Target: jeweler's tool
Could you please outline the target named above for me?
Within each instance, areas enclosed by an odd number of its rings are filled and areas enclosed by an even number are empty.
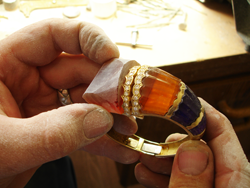
[[[75,18],[79,16],[80,14],[80,9],[79,11],[78,7],[75,7],[71,6],[69,7],[65,7],[63,11],[63,15],[68,18]]]
[[[187,24],[187,13],[184,13],[183,19],[179,24],[179,29],[182,30],[186,30]]]
[[[136,29],[132,31],[132,43],[131,41],[132,47],[134,47],[135,49],[137,42],[138,37],[138,33],[139,33],[137,29]]]
[[[89,2],[86,7],[87,12],[88,11],[91,11],[91,6],[90,2]]]
[[[145,44],[137,43],[139,34],[139,31],[137,29],[133,29],[135,30],[132,30],[131,36],[131,40],[130,44],[129,42],[116,42],[117,46],[118,45],[130,46],[134,48],[139,48],[152,49],[153,45],[151,44]]]
[[[90,2],[91,6],[91,10],[94,15],[99,18],[103,19],[112,17],[116,13],[117,7],[117,5],[116,0],[104,0],[106,1],[100,0],[91,0]]]
[[[134,27],[142,29],[143,28],[148,28],[161,27],[165,26],[170,25],[171,22],[180,11],[181,9],[181,7],[167,14],[161,16],[157,18],[154,18],[150,20],[145,23],[134,25],[130,25],[126,27]],[[167,20],[164,19],[166,18]],[[155,23],[156,22],[158,23]]]
[[[58,0],[60,1],[52,0],[44,0],[42,1],[21,1],[19,5],[19,10],[28,18],[33,10],[40,9],[57,8],[72,6],[83,6],[87,5],[88,0]]]
[[[10,11],[11,11],[15,10],[18,6],[19,1],[17,0],[3,0],[3,2],[5,10]]]
[[[250,54],[250,29],[249,25],[250,21],[250,0],[234,0],[232,1],[234,16],[236,24],[236,28],[237,32],[242,39],[245,43],[245,50],[249,52]]]
[[[0,18],[8,19],[8,17],[0,15]]]

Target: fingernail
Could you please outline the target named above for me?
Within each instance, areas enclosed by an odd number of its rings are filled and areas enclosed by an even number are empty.
[[[206,168],[208,163],[208,153],[205,151],[199,150],[199,148],[195,147],[186,147],[179,153],[178,158],[178,163],[180,171],[181,171],[185,174],[190,175],[198,175],[202,173]]]
[[[111,114],[110,114],[104,110],[99,108],[90,112],[86,115],[84,119],[83,124],[84,133],[87,138],[94,138],[102,135],[108,132],[112,126],[113,122],[113,118],[112,118]]]

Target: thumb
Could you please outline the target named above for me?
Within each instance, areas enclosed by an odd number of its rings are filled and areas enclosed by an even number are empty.
[[[113,118],[108,112],[99,106],[88,104],[73,104],[40,114],[31,118],[23,119],[5,117],[1,117],[1,124],[0,135],[4,136],[0,139],[1,145],[4,145],[4,151],[1,155],[1,159],[0,163],[1,167],[0,171],[0,175],[4,175],[2,173],[7,177],[24,171],[47,162],[60,158],[96,140],[109,131],[113,124]],[[2,165],[1,161],[6,161]]]
[[[212,153],[210,149],[207,145],[200,141],[189,141],[182,144],[179,148],[175,157],[174,162],[172,167],[172,171],[169,186],[169,188],[201,188],[199,187],[206,188],[212,188],[214,179],[214,166],[213,157]]]

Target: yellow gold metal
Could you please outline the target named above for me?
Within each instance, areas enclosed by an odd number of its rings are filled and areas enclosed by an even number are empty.
[[[180,127],[187,132],[187,136],[180,140],[172,142],[162,143],[153,142],[140,137],[136,135],[129,136],[121,134],[112,129],[106,134],[119,143],[134,150],[150,155],[158,157],[174,156],[177,151],[179,146],[184,142],[190,140],[197,140],[201,138],[204,134],[205,130],[201,133],[197,135],[193,135],[193,131],[189,131],[199,125],[203,121],[204,113],[204,109],[205,108],[201,107],[199,116],[191,125],[187,126],[182,125],[171,118],[178,109],[182,101],[186,91],[187,87],[184,82],[180,82],[179,88],[180,88],[175,100],[174,100],[173,104],[169,109],[167,113],[163,116],[158,115],[154,114],[147,114],[147,116],[153,116],[163,118],[170,121],[174,123]],[[148,66],[136,66],[131,68],[129,72],[125,77],[125,83],[123,84],[124,92],[122,96],[124,113],[125,115],[129,116],[133,115],[137,117],[144,117],[145,114],[141,114],[140,111],[141,107],[139,102],[141,95],[140,89],[143,87],[142,79],[146,76],[146,72],[148,71]]]
[[[203,135],[205,131],[205,129],[201,134],[194,136],[190,134],[189,134],[184,138],[180,140],[172,142],[162,143],[153,142],[140,137],[136,135],[129,136],[121,134],[111,129],[107,134],[113,139],[117,142],[123,145],[132,149],[146,154],[155,156],[160,158],[163,157],[173,156],[175,155],[177,151],[179,146],[183,143],[189,140],[196,140],[200,139]]]
[[[189,135],[182,139],[177,141],[164,143],[159,143],[159,146],[163,147],[162,148],[162,150],[160,154],[156,154],[155,156],[157,157],[174,156],[176,153],[180,145],[185,142],[189,140],[198,140],[202,137],[205,132],[205,130],[200,134],[195,136],[191,136]]]
[[[193,135],[189,130],[193,128],[199,124],[201,122],[205,112],[204,113],[204,109],[202,106],[200,115],[195,122],[191,125],[187,127],[185,127],[182,125],[172,120],[166,116],[156,116],[152,114],[148,114],[148,116],[153,116],[166,119],[174,123],[185,130],[187,132],[187,136],[184,138],[180,140],[172,142],[163,143],[159,143],[147,140],[136,135],[129,136],[118,133],[113,129],[112,129],[107,133],[109,137],[110,137],[119,143],[134,150],[138,151],[142,153],[154,156],[161,158],[162,157],[174,156],[175,155],[177,151],[179,146],[183,143],[189,140],[197,140],[201,139],[201,138],[205,132],[205,129],[201,134],[197,135]]]

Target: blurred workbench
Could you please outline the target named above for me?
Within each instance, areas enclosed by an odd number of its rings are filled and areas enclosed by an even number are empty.
[[[246,53],[244,49],[244,45],[241,39],[236,32],[235,25],[230,4],[213,3],[205,5],[196,0],[179,0],[181,7],[187,14],[187,26],[186,30],[180,30],[178,27],[181,18],[177,16],[172,20],[170,25],[161,28],[139,29],[139,42],[153,44],[152,50],[138,48],[134,49],[127,46],[119,46],[122,58],[133,59],[137,60],[140,64],[147,64],[153,66],[159,66],[175,64],[187,62],[199,61],[213,58],[224,57]],[[131,40],[131,28],[126,28],[126,26],[141,23],[148,20],[132,14],[123,12],[118,10],[115,16],[108,19],[101,19],[97,18],[90,12],[86,10],[86,6],[78,6],[81,13],[76,19],[91,22],[96,24],[103,28],[110,38],[114,40]],[[63,8],[49,9],[41,9],[32,11],[28,19],[17,9],[14,11],[6,11],[2,3],[0,6],[0,15],[8,17],[8,19],[0,18],[0,40],[13,32],[31,23],[44,19],[53,17],[60,18],[64,18],[63,13]]]
[[[242,40],[237,34],[231,6],[229,3],[224,3],[212,2],[205,5],[196,0],[180,0],[183,9],[187,14],[187,26],[186,30],[180,30],[178,26],[180,22],[177,17],[173,19],[169,25],[161,28],[139,29],[139,43],[149,43],[154,45],[152,49],[133,48],[128,46],[118,46],[122,58],[136,60],[140,63],[159,67],[171,73],[180,78],[199,96],[205,99],[216,108],[226,114],[231,121],[236,131],[240,141],[246,154],[250,157],[250,144],[249,140],[250,130],[250,55],[245,52],[245,45]],[[93,23],[99,25],[113,41],[127,40],[131,41],[131,29],[125,26],[137,24],[147,21],[146,19],[127,13],[118,10],[115,16],[108,19],[101,19],[97,18],[90,12],[86,10],[86,6],[79,7],[81,14],[76,19]],[[2,3],[0,6],[0,15],[9,19],[0,18],[0,39],[2,39],[19,29],[34,22],[52,17],[68,19],[63,16],[63,8],[34,10],[27,19],[18,9],[14,11],[5,11]],[[174,126],[166,126],[169,124],[165,120],[149,118],[139,123],[139,135],[154,141],[164,141],[168,134],[180,131]],[[126,186],[134,184],[133,166],[119,166],[118,164],[122,184]],[[72,161],[78,161],[76,165],[77,174],[84,173],[79,166],[84,166],[82,159]],[[238,110],[245,113],[239,115]],[[72,156],[76,158],[79,153]]]

